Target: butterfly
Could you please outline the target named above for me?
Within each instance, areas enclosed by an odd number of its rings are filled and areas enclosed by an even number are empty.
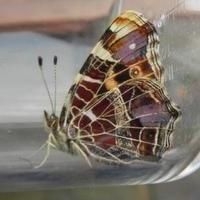
[[[87,58],[69,91],[59,117],[55,113],[49,114],[44,110],[45,125],[49,134],[48,145],[58,150],[72,154],[80,153],[91,166],[91,159],[107,163],[124,164],[130,164],[137,160],[158,161],[162,156],[171,146],[175,125],[180,115],[180,109],[170,99],[164,84],[164,68],[161,63],[159,52],[159,38],[156,30],[153,24],[146,19],[142,14],[134,11],[125,11],[113,21],[99,40]]]

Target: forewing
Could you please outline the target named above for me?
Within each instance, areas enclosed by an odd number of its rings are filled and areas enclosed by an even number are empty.
[[[131,74],[136,75],[132,78],[141,77],[146,78],[155,79],[161,82],[163,78],[163,71],[160,63],[159,52],[159,40],[157,32],[154,26],[141,14],[136,12],[131,11],[127,11],[114,20],[110,27],[107,29],[94,49],[91,54],[103,60],[107,60],[114,63],[121,64],[126,67],[127,71]],[[111,67],[109,75],[120,71],[119,67],[115,65]]]

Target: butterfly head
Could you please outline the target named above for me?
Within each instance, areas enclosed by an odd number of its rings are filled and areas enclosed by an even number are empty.
[[[50,132],[50,131],[55,135],[58,129],[58,118],[55,114],[55,113],[50,114],[50,116],[45,110],[44,113],[45,126],[48,130],[46,131]]]

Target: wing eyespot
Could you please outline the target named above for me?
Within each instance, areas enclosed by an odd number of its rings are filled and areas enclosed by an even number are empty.
[[[141,71],[140,66],[133,66],[135,67],[131,68],[130,72],[130,76],[133,78],[134,78],[142,76],[142,72]]]

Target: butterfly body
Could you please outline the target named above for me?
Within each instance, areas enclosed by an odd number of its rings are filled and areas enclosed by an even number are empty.
[[[71,153],[79,153],[87,159],[91,157],[97,160],[113,163],[122,164],[131,164],[135,159],[152,160],[158,160],[162,157],[163,153],[169,149],[171,145],[171,137],[174,131],[175,124],[180,115],[180,111],[170,99],[164,85],[163,68],[160,61],[159,54],[159,40],[158,35],[153,25],[139,13],[132,11],[127,11],[116,18],[100,39],[94,48],[81,69],[68,93],[67,97],[59,118],[53,114],[49,116],[45,111],[45,118],[46,124],[50,133],[50,143],[54,148]]]

